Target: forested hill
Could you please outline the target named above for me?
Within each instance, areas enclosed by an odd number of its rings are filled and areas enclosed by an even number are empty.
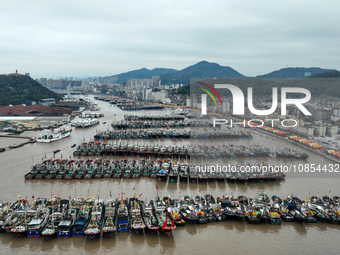
[[[38,101],[45,98],[55,98],[58,102],[62,97],[62,95],[57,94],[43,86],[28,76],[17,74],[10,75],[0,75],[0,106],[5,106],[10,104],[15,105],[22,104],[28,101]]]

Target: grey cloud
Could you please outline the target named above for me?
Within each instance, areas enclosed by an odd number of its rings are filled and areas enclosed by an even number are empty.
[[[0,63],[1,73],[9,73],[17,69],[21,72],[30,72],[33,77],[70,76],[101,76],[123,72],[144,67],[150,68],[161,67],[181,69],[200,61],[205,60],[233,67],[244,75],[253,76],[266,73],[287,66],[316,66],[339,69],[339,31],[337,27],[340,19],[337,13],[339,3],[333,0],[325,2],[315,1],[268,1],[260,0],[226,1],[222,0],[204,1],[136,1],[112,1],[100,0],[92,2],[76,1],[47,1],[39,0],[34,2],[20,1],[8,1],[3,3],[0,12]]]

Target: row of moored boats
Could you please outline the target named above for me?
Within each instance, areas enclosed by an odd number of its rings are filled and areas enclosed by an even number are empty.
[[[74,156],[87,156],[110,155],[131,155],[165,157],[179,156],[183,157],[211,159],[212,158],[225,158],[248,157],[282,157],[289,158],[306,159],[309,155],[298,150],[294,149],[279,147],[270,148],[266,146],[253,144],[249,146],[228,144],[230,145],[221,144],[223,145],[191,145],[189,144],[181,146],[170,146],[153,144],[148,144],[144,142],[142,144],[116,143],[105,143],[90,141],[92,142],[84,142],[76,147],[78,148],[73,153]]]
[[[150,159],[147,160],[143,159],[138,160],[134,159],[121,159],[105,160],[100,158],[95,160],[90,159],[86,160],[78,159],[80,160],[56,159],[44,160],[42,163],[34,165],[29,173],[25,174],[25,179],[62,179],[69,180],[76,179],[109,178],[135,178],[147,177],[156,178],[160,181],[178,182],[176,180],[196,182],[214,180],[246,181],[257,180],[263,181],[266,180],[276,180],[285,178],[281,166],[270,166],[265,163],[242,165],[234,165],[227,168],[213,169],[209,166],[202,165],[198,166],[191,165],[185,162],[181,163],[173,162],[169,159],[163,160],[159,159],[154,161]]]
[[[328,196],[319,197],[313,196],[303,201],[295,196],[287,196],[284,200],[275,195],[270,198],[266,194],[262,193],[255,198],[249,198],[245,196],[220,196],[216,198],[209,194],[203,196],[197,195],[193,198],[185,195],[182,199],[172,199],[168,197],[158,197],[153,200],[140,200],[139,197],[143,194],[129,198],[121,196],[116,199],[109,198],[105,201],[101,199],[87,198],[62,199],[61,197],[42,198],[34,199],[31,206],[27,200],[20,197],[15,203],[3,202],[0,206],[0,230],[17,236],[38,237],[43,236],[48,240],[54,237],[61,238],[68,238],[72,236],[87,236],[91,239],[104,235],[110,237],[116,233],[130,230],[138,234],[148,231],[153,233],[162,232],[168,236],[178,227],[190,223],[205,224],[205,223],[235,219],[248,222],[252,224],[261,223],[280,224],[284,221],[290,222],[294,221],[311,223],[326,222],[333,224],[340,224],[340,199],[337,195],[332,198]]]
[[[207,131],[209,130],[197,130],[193,131],[184,129],[170,129],[160,128],[162,129],[150,130],[135,130],[113,131],[109,130],[105,131],[98,131],[94,137],[96,139],[102,139],[106,140],[111,139],[155,139],[162,138],[185,139],[211,139],[234,138],[253,138],[250,132],[239,131],[231,130],[227,130],[223,131],[215,130]]]

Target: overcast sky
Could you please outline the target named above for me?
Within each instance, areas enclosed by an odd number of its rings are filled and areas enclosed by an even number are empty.
[[[339,12],[340,2],[334,0],[324,1],[315,0],[295,1],[229,0],[192,1],[186,0],[136,0],[56,1],[37,0],[29,1],[2,1],[0,11],[0,73],[11,73],[18,69],[19,73],[30,73],[32,77],[54,77],[107,76],[145,67],[151,69],[158,67],[181,69],[203,60],[219,63],[224,66],[230,66],[246,76],[254,76],[267,73],[285,67],[316,67],[340,69],[340,17]]]

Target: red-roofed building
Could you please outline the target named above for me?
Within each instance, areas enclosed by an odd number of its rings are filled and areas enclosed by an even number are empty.
[[[63,108],[57,107],[59,108],[51,108],[43,107],[36,105],[27,106],[25,105],[17,105],[13,106],[11,105],[7,105],[9,106],[1,107],[0,110],[0,116],[52,116],[61,116],[66,114],[70,114],[72,113],[72,109]]]

